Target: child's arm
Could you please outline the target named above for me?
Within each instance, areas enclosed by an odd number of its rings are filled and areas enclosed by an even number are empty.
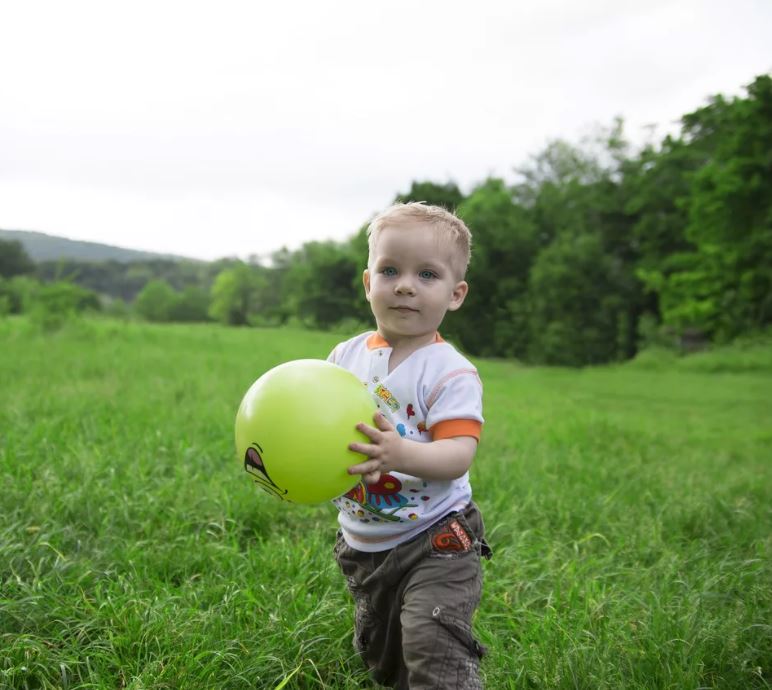
[[[368,457],[366,461],[348,468],[349,474],[361,474],[365,483],[374,483],[378,481],[382,472],[396,471],[429,480],[446,480],[460,478],[470,467],[477,449],[477,440],[469,435],[443,439],[426,443],[418,443],[404,439],[380,412],[373,415],[377,429],[360,422],[356,428],[368,437],[372,443],[350,443],[349,448]]]

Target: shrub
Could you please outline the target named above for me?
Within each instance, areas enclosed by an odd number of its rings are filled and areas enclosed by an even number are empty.
[[[99,299],[96,293],[71,283],[63,282],[56,282],[48,284],[38,285],[34,291],[28,294],[28,298],[30,306],[27,310],[33,322],[45,330],[56,330],[73,317],[86,311],[100,311]]]
[[[28,277],[22,276],[17,276],[10,279],[0,279],[0,300],[5,302],[7,311],[4,313],[13,314],[20,314],[29,309],[34,295],[41,285],[38,282]]]
[[[137,296],[134,305],[136,312],[145,319],[152,322],[163,322],[171,320],[171,311],[177,297],[177,292],[164,280],[150,280]]]

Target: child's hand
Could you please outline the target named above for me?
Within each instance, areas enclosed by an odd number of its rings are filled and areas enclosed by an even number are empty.
[[[372,443],[350,443],[349,449],[367,456],[368,460],[348,468],[348,474],[361,474],[365,483],[371,484],[380,481],[381,473],[393,470],[399,470],[400,464],[404,458],[406,441],[401,437],[394,427],[381,412],[375,412],[374,421],[377,428],[371,427],[363,423],[358,424],[356,428],[367,436]]]

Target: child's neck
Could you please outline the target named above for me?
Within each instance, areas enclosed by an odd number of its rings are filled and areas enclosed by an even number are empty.
[[[437,333],[434,332],[417,336],[406,336],[402,337],[386,334],[379,329],[378,332],[389,344],[392,350],[389,360],[388,367],[388,373],[390,373],[414,352],[436,341]]]

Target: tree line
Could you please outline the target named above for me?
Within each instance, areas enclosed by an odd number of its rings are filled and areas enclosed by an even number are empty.
[[[772,76],[760,75],[738,97],[715,96],[681,119],[679,131],[635,150],[625,138],[621,119],[577,144],[555,139],[517,170],[514,183],[488,177],[465,195],[454,182],[416,181],[395,201],[422,201],[454,210],[472,229],[474,245],[467,279],[472,287],[463,309],[447,317],[442,332],[473,356],[512,357],[535,363],[579,365],[625,360],[650,343],[669,343],[687,347],[727,340],[768,327],[772,316]],[[296,251],[281,249],[267,261],[226,259],[208,264],[165,261],[131,263],[44,262],[23,270],[49,286],[66,282],[109,297],[112,311],[130,310],[152,321],[216,321],[232,325],[283,325],[291,322],[322,329],[354,330],[372,322],[361,288],[361,274],[367,259],[366,223],[345,242],[308,242]],[[23,298],[16,294],[2,254],[14,253],[0,247],[0,269],[7,278],[0,285],[0,311],[22,310]]]

